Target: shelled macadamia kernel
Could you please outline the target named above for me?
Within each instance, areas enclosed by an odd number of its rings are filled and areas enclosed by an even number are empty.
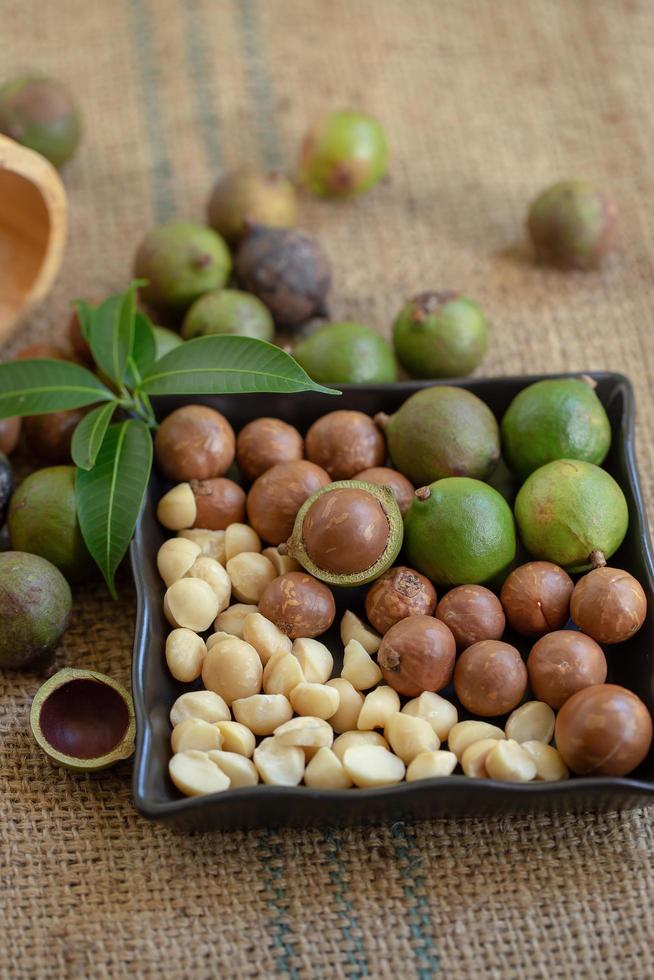
[[[401,759],[394,755],[387,749],[380,746],[370,745],[362,745],[350,748],[345,752],[343,763],[345,769],[355,785],[362,788],[387,786],[401,782],[405,775],[405,766]]]
[[[221,530],[216,531],[207,529],[199,529],[194,528],[179,531],[177,537],[181,539],[189,540],[198,545],[202,554],[206,556],[214,559],[224,565],[226,561],[225,552],[225,531]]]
[[[231,581],[231,587],[235,598],[244,603],[257,604],[266,588],[277,576],[274,566],[263,554],[252,552],[240,552],[233,557],[227,560],[226,569]]]
[[[252,552],[256,553],[261,552],[262,546],[261,539],[255,530],[248,525],[240,523],[235,523],[228,526],[225,530],[225,558],[227,562],[239,554],[245,552]]]
[[[354,688],[351,683],[344,678],[334,678],[326,682],[326,686],[335,688],[339,695],[339,708],[330,718],[330,723],[336,733],[342,733],[356,728],[359,716],[364,703],[364,696]]]
[[[298,659],[306,681],[310,683],[316,683],[325,684],[331,677],[333,669],[333,657],[326,645],[314,638],[298,638],[292,642],[292,653]]]
[[[338,709],[340,702],[340,696],[337,689],[324,684],[301,682],[291,690],[289,698],[294,711],[300,716],[314,716],[324,719],[331,719]]]
[[[232,708],[235,719],[246,727],[256,736],[270,736],[281,725],[292,718],[293,712],[289,700],[282,694],[258,694],[233,701]]]
[[[254,786],[259,782],[259,775],[254,763],[243,755],[228,751],[220,750],[212,750],[208,752],[209,759],[229,778],[232,789]]]
[[[317,789],[346,789],[352,786],[352,782],[341,761],[329,747],[322,747],[307,764],[304,775],[304,783],[309,787]]]
[[[407,782],[436,778],[441,778],[451,775],[457,766],[457,759],[453,752],[443,750],[436,750],[421,753],[413,759],[407,768],[406,775]]]
[[[245,725],[239,722],[227,719],[217,721],[216,725],[222,737],[222,747],[224,751],[241,755],[251,758],[256,744],[255,736],[251,730]]]
[[[197,558],[202,553],[198,543],[178,537],[169,539],[162,544],[157,555],[157,565],[159,573],[165,584],[169,586],[179,579],[183,577],[192,566]]]
[[[371,730],[377,728],[384,728],[391,715],[400,712],[400,698],[396,691],[388,686],[380,686],[366,695],[365,699],[357,720],[357,729],[362,730]]]
[[[207,651],[205,643],[199,635],[191,630],[183,628],[173,629],[167,638],[165,654],[168,667],[173,677],[180,682],[190,683],[195,680],[201,675],[202,665]]]
[[[229,708],[223,699],[213,691],[207,690],[186,692],[178,697],[171,708],[170,721],[173,727],[188,718],[199,718],[214,724],[229,720],[231,716]]]
[[[378,651],[381,641],[381,637],[358,617],[353,612],[348,610],[343,616],[340,626],[340,633],[342,642],[345,648],[353,638],[357,640],[370,655]]]
[[[172,782],[180,792],[187,796],[199,796],[224,791],[230,787],[230,778],[212,762],[207,753],[199,750],[189,750],[174,754],[169,763],[169,772]]]
[[[273,737],[267,737],[261,742],[254,751],[254,763],[263,782],[269,785],[296,786],[302,781],[305,768],[305,756],[301,747],[284,745],[277,739]]]
[[[269,662],[272,657],[279,653],[290,653],[292,648],[291,640],[272,623],[256,611],[246,616],[243,623],[243,639],[251,644],[257,651],[264,666]]]
[[[221,748],[222,742],[222,737],[217,727],[213,724],[198,718],[188,718],[174,727],[171,737],[171,745],[174,753],[194,749],[204,751]]]
[[[364,731],[352,730],[341,734],[333,741],[332,750],[342,762],[345,753],[349,747],[364,745],[374,745],[389,748],[388,742],[380,732],[374,731]]]
[[[372,688],[382,680],[382,672],[370,655],[357,639],[351,639],[345,647],[343,665],[341,676],[347,679],[357,690],[362,691]]]
[[[157,517],[160,523],[169,530],[179,531],[191,528],[195,522],[197,514],[197,508],[194,495],[189,483],[180,483],[165,494],[159,501],[157,508]]]
[[[216,618],[214,625],[216,630],[230,634],[242,639],[246,617],[253,613],[257,613],[257,605],[251,604],[235,603],[219,614]]]

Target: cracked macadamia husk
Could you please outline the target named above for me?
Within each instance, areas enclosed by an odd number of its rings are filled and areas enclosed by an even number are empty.
[[[370,417],[361,412],[345,410],[336,410],[325,415],[314,423],[307,432],[305,444],[307,458],[324,468],[334,481],[350,479],[363,470],[383,465],[386,457],[386,445],[383,435]]]
[[[306,460],[298,460],[293,462],[280,463],[267,470],[255,480],[248,494],[247,501],[248,520],[260,536],[270,545],[278,545],[287,540],[291,534],[297,513],[304,502],[315,492],[330,483],[329,474],[319,466]]]
[[[208,479],[223,476],[232,464],[235,454],[235,437],[232,427],[223,415],[211,408],[200,405],[187,405],[172,412],[162,423],[156,433],[154,445],[156,463],[163,476],[172,481],[179,482]]]
[[[404,566],[398,566],[390,569],[374,582],[368,591],[365,602],[366,615],[369,621],[378,632],[384,634],[399,621],[413,615],[431,616],[435,609],[437,598],[436,592],[431,582],[424,576],[412,569]]]
[[[652,719],[644,703],[632,692],[620,686],[611,684],[599,684],[578,691],[563,706],[557,717],[555,729],[556,746],[566,765],[577,775],[625,776],[641,763],[649,751],[652,740]]]
[[[414,498],[414,488],[408,479],[396,470],[389,467],[375,466],[356,474],[353,479],[388,487],[392,490],[396,498],[402,517],[406,514]]]
[[[451,679],[455,661],[456,647],[454,638],[447,626],[432,616],[416,615],[402,620],[390,628],[383,638],[377,657],[385,682],[401,694],[412,698],[420,695],[425,691],[436,692],[447,686]]]
[[[327,586],[306,573],[300,572],[290,572],[276,578],[266,588],[259,602],[259,613],[275,624],[281,631],[292,639],[303,637],[311,638],[321,635],[332,625],[336,610],[333,594]]]
[[[312,317],[325,315],[327,295],[331,284],[331,265],[320,244],[311,234],[295,229],[286,229],[254,226],[241,242],[236,259],[236,274],[241,285],[260,299],[268,308],[279,326],[295,329]]]
[[[474,644],[462,653],[457,662],[454,672],[454,684],[457,695],[463,706],[473,714],[483,717],[494,717],[508,713],[520,703],[526,691],[528,678],[527,670],[519,652],[515,647],[498,640],[484,640]]]
[[[643,625],[647,612],[647,599],[642,587],[634,577],[624,570],[604,566],[594,569],[578,581],[572,594],[571,605],[572,619],[581,630],[599,643],[610,644],[624,642],[636,633]]]
[[[384,553],[388,544],[390,529],[388,517],[380,500],[367,490],[342,486],[332,490],[328,490],[318,496],[306,512],[302,525],[302,538],[307,555],[317,568],[338,575],[362,572],[374,565]]]
[[[232,480],[222,477],[205,480],[192,480],[190,484],[195,500],[197,511],[194,527],[211,530],[224,530],[232,523],[243,523],[245,516],[246,495],[242,488]]]
[[[533,561],[514,569],[505,580],[500,593],[500,600],[509,623],[516,632],[528,636],[541,636],[549,632],[563,629],[569,617],[570,601],[573,589],[573,582],[565,570],[556,564],[545,561]]]
[[[527,660],[530,686],[535,696],[555,709],[559,709],[573,694],[584,688],[603,683],[607,675],[607,662],[601,647],[590,637],[574,630],[560,630],[545,634],[532,648]]]
[[[301,460],[303,456],[304,440],[296,428],[279,419],[264,417],[248,422],[239,433],[236,442],[236,459],[240,470],[246,480],[254,481],[266,471],[278,464]]]
[[[435,616],[446,624],[453,633],[459,652],[478,642],[486,639],[496,640],[501,639],[505,628],[505,616],[499,599],[487,588],[477,585],[461,585],[450,590],[440,601],[436,610]]]

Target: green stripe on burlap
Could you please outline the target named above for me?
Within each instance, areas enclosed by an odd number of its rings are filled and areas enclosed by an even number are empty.
[[[222,168],[222,155],[220,123],[211,82],[209,78],[209,45],[212,28],[205,17],[202,5],[193,0],[184,0],[184,16],[186,32],[185,41],[185,52],[195,100],[195,115],[209,172],[214,174]]]
[[[391,827],[391,837],[398,864],[398,870],[407,904],[407,914],[413,950],[416,958],[416,976],[421,980],[429,980],[439,969],[439,962],[430,929],[430,914],[429,903],[424,893],[425,879],[422,873],[422,860],[413,829],[400,821]]]
[[[250,90],[255,111],[255,126],[260,154],[266,168],[273,170],[280,168],[283,162],[275,113],[272,83],[265,54],[259,23],[259,10],[257,0],[237,0],[241,38],[241,43]]]
[[[369,976],[369,970],[364,948],[360,937],[361,931],[350,894],[349,879],[349,865],[343,857],[344,851],[343,838],[333,829],[326,829],[323,834],[326,854],[329,866],[329,876],[334,889],[334,899],[342,909],[343,924],[339,927],[348,949],[348,959],[352,969],[350,974],[358,976]]]
[[[290,936],[290,928],[286,920],[288,916],[288,902],[284,878],[285,865],[283,856],[279,854],[271,833],[267,831],[259,831],[256,849],[257,858],[264,874],[267,896],[267,905],[271,914],[267,925],[271,935],[277,973],[293,980],[299,980],[299,973],[289,960],[295,955],[295,949]]]

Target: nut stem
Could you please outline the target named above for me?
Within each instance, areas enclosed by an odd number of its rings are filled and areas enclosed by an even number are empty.
[[[423,501],[428,499],[431,495],[431,490],[429,486],[424,486],[415,490],[415,497],[419,500]]]
[[[594,550],[589,554],[588,560],[594,569],[607,566],[607,562],[603,551],[599,550]]]
[[[385,429],[390,419],[390,417],[387,413],[379,412],[373,418],[374,423],[382,430]]]

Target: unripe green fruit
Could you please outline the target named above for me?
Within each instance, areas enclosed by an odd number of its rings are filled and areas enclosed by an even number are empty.
[[[614,201],[588,181],[566,179],[543,191],[530,206],[527,222],[529,232],[538,260],[567,268],[587,269],[599,265],[603,258],[615,245],[617,227],[617,207]]]
[[[57,81],[35,77],[22,77],[9,82],[0,87],[0,132],[46,157],[56,167],[61,167],[75,152],[80,136],[80,121],[78,112],[68,93]]]
[[[461,377],[470,373],[480,364],[487,349],[488,329],[486,321],[479,307],[472,301],[453,292],[427,292],[418,295],[406,303],[394,323],[394,343],[399,362],[412,377],[423,378]]]
[[[232,262],[229,250],[223,239],[216,232],[204,226],[186,222],[172,222],[152,228],[143,239],[137,251],[134,262],[134,278],[147,280],[148,284],[140,289],[141,298],[151,307],[161,312],[182,313],[200,296],[209,291],[222,288],[225,284],[231,271]]]
[[[332,383],[350,383],[359,384],[396,381],[396,366],[392,350],[386,341],[375,331],[364,325],[350,322],[328,324],[318,329],[295,348],[294,357],[314,381],[325,384]]]
[[[208,293],[196,300],[186,314],[182,328],[182,336],[186,339],[213,334],[230,334],[250,337],[271,342],[274,335],[274,324],[272,316],[267,308],[256,296],[238,290],[224,289]]]
[[[272,227],[293,227],[297,222],[297,199],[295,190],[290,180],[281,174],[275,173],[262,174],[249,170],[228,173],[215,184],[208,205],[208,223],[230,244],[237,244],[251,224]]]
[[[158,360],[171,350],[181,345],[183,341],[179,335],[170,329],[153,324],[153,330],[155,341],[156,359]]]
[[[324,116],[309,130],[301,148],[299,164],[299,178],[311,191],[321,197],[334,198],[348,198],[367,191],[385,175],[387,169],[388,149],[384,133],[379,123],[368,114],[344,109]]]
[[[6,551],[0,554],[0,619],[2,626],[0,633],[0,668],[23,668],[36,664],[44,664],[51,659],[57,645],[69,624],[72,602],[70,587],[62,574],[53,564],[39,556],[16,551]]]

